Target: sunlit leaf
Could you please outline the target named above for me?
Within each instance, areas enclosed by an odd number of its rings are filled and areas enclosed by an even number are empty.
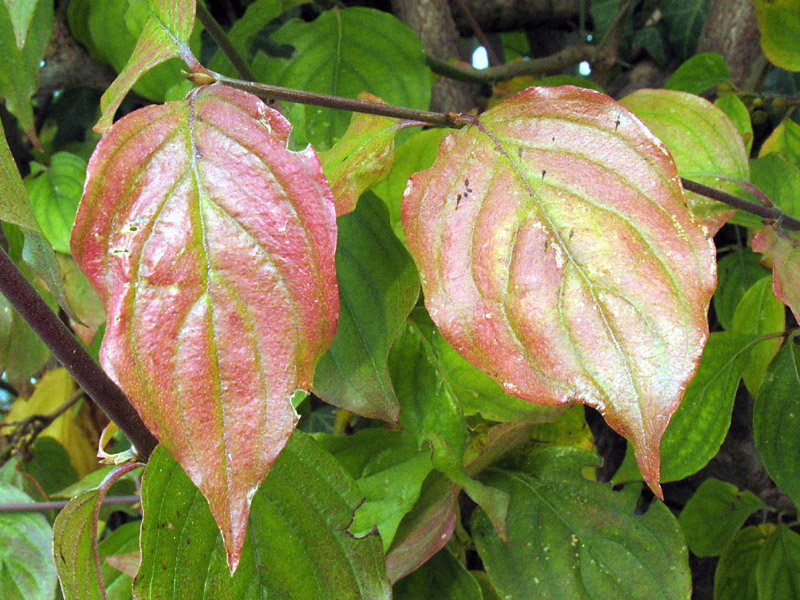
[[[394,139],[399,126],[397,119],[361,113],[355,113],[347,129],[341,138],[332,148],[320,154],[320,160],[333,192],[338,217],[354,210],[360,195],[374,184],[386,178],[392,167],[394,152]],[[380,98],[368,93],[362,93],[357,97],[362,100],[385,104]]]
[[[55,250],[64,253],[70,253],[69,239],[77,208],[82,192],[87,164],[85,160],[77,155],[67,152],[58,152],[52,156],[50,165],[37,174],[26,179],[27,188],[34,213],[43,233]]]
[[[654,501],[644,514],[635,514],[640,485],[630,485],[620,492],[613,492],[611,486],[586,480],[581,473],[582,467],[598,464],[595,456],[582,450],[553,447],[533,453],[526,459],[510,459],[488,469],[481,479],[510,493],[509,520],[510,545],[503,543],[494,533],[483,510],[476,510],[471,521],[471,531],[488,576],[502,598],[535,598],[539,600],[649,599],[689,600],[691,588],[687,549],[677,521],[664,504]]]
[[[772,203],[776,205],[790,216],[800,216],[800,153],[797,163],[792,163],[784,154],[772,152],[751,161],[751,176],[750,181],[766,195]],[[763,220],[753,215],[754,219],[752,226],[760,228],[763,224]]]
[[[753,129],[750,114],[746,106],[736,93],[730,92],[718,96],[714,104],[723,111],[731,120],[738,130],[744,142],[746,151],[749,157],[752,148],[753,140]]]
[[[800,349],[795,340],[790,340],[780,351],[770,366],[759,390],[753,410],[753,426],[755,443],[766,470],[775,483],[798,505],[800,504],[800,447],[797,433],[800,426]]]
[[[396,422],[400,407],[390,379],[387,364],[390,347],[402,324],[415,305],[419,294],[419,278],[414,264],[405,248],[392,234],[387,211],[379,199],[367,193],[361,200],[355,212],[338,218],[339,240],[336,257],[336,265],[341,310],[338,331],[329,350],[320,359],[314,378],[314,392],[325,401],[360,415]]]
[[[274,43],[289,45],[294,48],[291,60],[270,57],[260,52],[254,63],[254,68],[262,81],[288,87],[354,98],[365,90],[391,104],[427,110],[429,105],[432,75],[426,63],[423,45],[408,27],[391,14],[364,7],[353,7],[343,9],[335,8],[324,12],[311,23],[296,18],[286,23],[270,37]],[[292,136],[298,144],[311,143],[321,149],[327,149],[342,136],[350,119],[350,112],[297,104],[287,105],[287,115],[292,122],[300,124]]]
[[[738,333],[756,335],[764,335],[780,333],[785,329],[785,312],[783,304],[774,296],[770,283],[771,279],[768,275],[752,285],[745,294],[737,306],[731,326],[731,330]],[[783,341],[779,338],[765,340],[761,342],[751,350],[748,362],[745,366],[743,377],[745,384],[750,392],[754,397],[758,392],[759,386],[773,358],[778,351]]]
[[[720,84],[730,80],[730,70],[722,57],[718,54],[710,52],[695,55],[680,65],[664,84],[665,89],[684,91],[694,94],[700,94],[710,88],[714,88]]]
[[[347,599],[358,600],[389,600],[390,591],[384,570],[380,539],[373,535],[358,539],[348,532],[354,513],[363,497],[355,484],[334,459],[306,434],[296,432],[278,458],[269,477],[254,495],[247,536],[239,568],[233,577],[229,574],[219,533],[203,497],[168,454],[157,447],[144,473],[142,495],[144,517],[141,536],[142,562],[135,584],[135,598],[181,600],[217,600],[221,598],[291,598],[295,600]]]
[[[758,596],[756,577],[756,568],[761,550],[771,531],[775,529],[774,525],[768,523],[757,527],[753,526],[746,527],[739,531],[731,542],[721,554],[715,573],[714,584],[714,600],[755,600]]]
[[[768,537],[760,552],[756,569],[756,578],[759,600],[800,600],[800,535],[788,527],[780,525]]]
[[[689,93],[667,90],[646,89],[637,91],[622,99],[621,103],[637,115],[669,149],[681,176],[735,194],[741,194],[741,187],[735,183],[718,177],[722,176],[745,181],[749,179],[748,156],[741,136],[733,123],[724,112],[705,99]],[[735,211],[729,206],[687,191],[693,212],[703,221],[713,235]]]
[[[359,507],[349,531],[358,537],[366,535],[377,527],[386,550],[390,546],[402,517],[411,510],[418,499],[423,482],[432,469],[430,453],[419,448],[415,438],[406,432],[367,429],[349,437],[325,435],[316,437],[317,441],[337,459],[350,476],[354,478],[366,501]]]
[[[680,514],[679,521],[690,549],[697,557],[718,556],[732,540],[743,524],[752,513],[764,507],[764,503],[749,490],[740,491],[734,484],[710,478],[704,481],[691,497]]]
[[[194,69],[197,65],[188,46],[189,39],[194,23],[196,0],[150,0],[150,13],[130,57],[118,76],[101,98],[101,117],[94,129],[102,133],[110,128],[117,109],[127,93],[135,84],[141,75],[156,66],[172,58],[180,57]]]
[[[332,197],[313,149],[293,153],[286,146],[291,124],[255,97],[220,85],[195,89],[185,100],[142,109],[122,119],[101,141],[90,162],[87,182],[72,237],[73,255],[105,304],[108,322],[101,352],[102,365],[124,390],[148,426],[202,490],[223,533],[231,567],[235,567],[244,538],[250,499],[293,430],[297,417],[290,400],[297,389],[309,389],[318,357],[326,350],[335,334],[338,304],[334,262],[336,227]]]
[[[43,515],[35,512],[25,513],[0,513],[0,580],[0,598],[7,600],[53,600],[57,583],[55,567],[52,560],[51,547],[52,529]],[[30,497],[7,483],[0,482],[0,504],[15,503],[27,503],[31,501]]]
[[[580,401],[600,410],[610,425],[633,441],[641,468],[652,488],[659,489],[659,441],[697,365],[707,334],[706,311],[715,282],[715,257],[712,242],[687,210],[676,168],[666,148],[624,107],[598,92],[566,86],[559,88],[531,88],[481,115],[479,123],[445,137],[433,168],[412,177],[403,202],[403,223],[410,248],[422,274],[426,306],[445,338],[468,360],[498,380],[507,391],[528,400],[549,405]]]
[[[424,483],[421,496],[411,512],[404,517],[399,526],[392,546],[386,556],[386,568],[390,581],[394,583],[419,567],[444,547],[453,534],[457,518],[455,504],[458,493],[458,488],[438,472],[433,472]]]
[[[755,251],[765,253],[771,257],[773,262],[773,277],[772,290],[776,298],[786,304],[792,311],[796,319],[800,320],[800,283],[797,278],[800,273],[800,235],[796,234],[791,235],[784,232],[779,233],[770,227],[765,227],[753,240],[751,245]]]
[[[479,584],[464,566],[445,548],[436,554],[417,570],[398,582],[393,589],[393,600],[419,600],[423,598],[429,598],[434,590],[437,600],[483,600]]]
[[[800,0],[754,0],[754,5],[759,28],[761,33],[761,47],[770,62],[783,69],[790,71],[800,71]]]
[[[790,119],[786,118],[778,125],[764,142],[759,151],[759,156],[763,156],[775,152],[784,154],[787,158],[797,166],[800,167],[800,124],[797,123]]]

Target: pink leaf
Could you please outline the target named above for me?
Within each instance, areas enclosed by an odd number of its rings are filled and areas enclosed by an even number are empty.
[[[779,233],[771,227],[764,227],[753,239],[751,244],[754,251],[765,253],[772,257],[773,265],[773,291],[776,297],[790,308],[796,319],[800,322],[800,234],[783,232]]]
[[[286,149],[291,124],[251,94],[218,85],[194,89],[185,100],[142,109],[120,120],[100,142],[89,164],[87,181],[72,237],[72,253],[103,301],[109,322],[101,351],[101,364],[126,392],[147,425],[204,494],[223,535],[232,571],[237,565],[245,533],[250,500],[294,428],[297,417],[289,399],[297,389],[309,389],[317,361],[336,333],[338,298],[334,261],[336,232],[333,198],[312,147],[298,153]]]
[[[608,97],[594,91],[567,86],[527,89],[483,114],[479,122],[444,138],[433,168],[412,176],[403,200],[403,224],[410,249],[421,270],[427,309],[446,339],[471,362],[499,381],[508,392],[539,404],[586,403],[602,412],[610,425],[633,442],[640,468],[652,488],[659,494],[659,441],[696,369],[707,334],[706,310],[715,285],[715,254],[712,242],[687,210],[676,168],[666,148],[631,112]]]

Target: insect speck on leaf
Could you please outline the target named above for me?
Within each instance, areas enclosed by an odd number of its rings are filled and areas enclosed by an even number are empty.
[[[546,170],[543,170],[541,174],[541,176],[542,180],[543,180],[547,172]]]
[[[519,147],[517,153],[519,158],[522,159],[523,157],[524,149],[521,147]]]
[[[456,201],[456,205],[455,210],[458,210],[460,203],[460,202],[462,198],[462,194],[459,193],[457,196]]]
[[[617,131],[621,123],[621,114],[618,114],[616,119],[615,122],[615,131]]]

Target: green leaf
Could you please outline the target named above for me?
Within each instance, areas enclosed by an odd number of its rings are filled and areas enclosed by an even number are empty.
[[[365,90],[391,104],[426,110],[429,106],[432,75],[425,62],[425,53],[420,41],[407,26],[391,15],[374,9],[355,7],[327,10],[311,23],[296,19],[285,24],[270,37],[276,44],[290,44],[295,50],[291,60],[271,58],[260,52],[253,64],[259,80],[281,86],[353,98]],[[321,150],[329,148],[342,136],[350,119],[348,112],[298,104],[286,104],[287,116],[292,122],[300,124],[292,137],[299,146],[309,142]]]
[[[715,332],[710,335],[703,352],[697,374],[689,385],[680,406],[673,416],[661,442],[662,466],[662,477],[664,481],[674,481],[682,479],[700,470],[718,453],[728,431],[736,392],[754,341],[754,336],[725,332]],[[629,451],[622,466],[614,478],[615,484],[642,480],[641,476],[636,467]]]
[[[296,432],[278,458],[267,480],[253,497],[248,533],[238,570],[232,578],[228,571],[221,539],[205,501],[176,462],[160,446],[153,454],[144,473],[142,495],[144,517],[141,536],[142,562],[135,585],[135,597],[155,600],[215,600],[219,598],[284,598],[316,600],[352,599],[378,600],[391,598],[384,570],[380,541],[376,535],[357,539],[347,531],[362,497],[355,483],[329,454],[305,433]]]
[[[194,23],[196,0],[150,0],[150,12],[138,38],[136,45],[126,63],[115,80],[102,96],[100,105],[102,116],[95,127],[96,131],[103,133],[110,128],[117,109],[127,93],[144,73],[172,58],[181,57],[194,71],[199,66],[190,49],[188,44]]]
[[[77,155],[67,152],[58,152],[52,156],[50,166],[37,174],[29,176],[25,181],[34,213],[44,235],[55,250],[66,254],[70,254],[69,239],[72,226],[83,189],[87,165],[86,161]]]
[[[73,255],[102,300],[109,320],[101,352],[102,365],[126,393],[150,430],[182,465],[204,493],[223,534],[233,571],[244,539],[250,500],[297,423],[297,415],[290,400],[298,389],[309,390],[317,361],[334,338],[338,309],[335,263],[336,227],[332,195],[312,147],[297,153],[286,148],[291,124],[255,96],[224,86],[196,88],[185,100],[141,109],[123,118],[100,142],[90,162],[85,190],[72,235]]]
[[[718,285],[714,295],[714,306],[717,319],[724,329],[729,330],[731,329],[736,308],[748,289],[754,284],[766,276],[767,272],[760,263],[761,256],[746,248],[737,248],[720,259],[718,263]]]
[[[430,453],[419,449],[416,439],[408,433],[378,429],[367,429],[348,437],[319,434],[315,437],[318,443],[335,457],[350,476],[354,478],[366,500],[359,508],[349,529],[357,538],[367,535],[377,527],[386,551],[391,544],[400,521],[414,506],[419,498],[422,485],[432,468]]]
[[[333,192],[337,208],[337,216],[341,216],[354,210],[359,198],[364,191],[386,178],[392,167],[394,152],[395,134],[402,125],[396,119],[361,113],[355,113],[342,137],[332,148],[320,154],[320,160]],[[381,99],[368,93],[361,93],[357,98],[361,100],[385,104]]]
[[[800,217],[800,161],[794,165],[785,155],[777,153],[769,153],[751,161],[751,174],[750,181],[763,192],[764,192],[771,201],[791,216]],[[757,217],[752,225],[760,227],[764,223]]]
[[[714,104],[723,111],[731,120],[738,130],[743,140],[747,154],[750,155],[753,142],[753,131],[750,114],[746,106],[739,98],[736,93],[730,92],[719,95]],[[751,162],[751,177],[753,167]]]
[[[800,167],[800,125],[789,118],[785,118],[773,131],[770,135],[763,143],[759,152],[759,156],[764,156],[769,153],[778,152],[783,154],[796,166]]]
[[[660,68],[666,68],[671,58],[671,53],[666,42],[662,28],[648,25],[640,28],[633,33],[632,44],[645,50]]]
[[[689,600],[691,586],[687,550],[677,521],[663,503],[654,501],[643,515],[634,510],[641,490],[638,485],[630,485],[620,492],[614,492],[610,486],[585,479],[581,473],[584,467],[599,464],[597,457],[583,450],[553,447],[532,454],[525,459],[510,459],[487,470],[483,478],[487,483],[505,490],[510,494],[509,519],[510,544],[503,543],[493,532],[484,512],[478,509],[471,519],[471,530],[478,551],[491,581],[501,598],[535,598],[539,600],[642,599]]]
[[[761,33],[761,47],[767,57],[774,65],[789,71],[800,71],[800,0],[754,0],[754,5],[759,28]]]
[[[711,0],[660,0],[658,5],[667,28],[667,38],[678,56],[685,60],[693,55],[697,46],[707,15]]]
[[[19,226],[23,231],[25,238],[22,257],[43,280],[58,303],[70,317],[78,320],[68,301],[61,278],[61,273],[52,248],[43,234],[30,203],[28,196],[7,143],[3,129],[0,126],[0,220]]]
[[[420,567],[431,557],[443,548],[450,539],[454,531],[457,519],[455,504],[459,488],[453,484],[438,471],[433,471],[425,481],[420,498],[411,512],[405,515],[398,528],[391,548],[386,556],[386,568],[390,581],[394,583]]]
[[[445,548],[439,552],[417,570],[395,584],[393,590],[393,600],[418,600],[431,597],[433,591],[437,600],[484,600],[479,584],[466,568]]]
[[[0,597],[4,600],[50,600],[54,597],[57,581],[55,567],[52,560],[51,549],[52,530],[43,515],[34,512],[0,513],[0,580]],[[9,484],[0,482],[0,504],[32,502],[30,497]]]
[[[679,66],[677,70],[672,74],[664,85],[665,89],[682,91],[698,95],[709,89],[730,81],[730,70],[722,57],[715,53],[702,53],[693,56]]]
[[[745,294],[737,306],[731,326],[731,330],[738,333],[749,334],[758,336],[783,332],[785,328],[785,312],[784,305],[776,298],[771,286],[771,279],[768,275],[752,285]],[[762,341],[750,351],[750,358],[743,372],[743,378],[746,386],[752,395],[757,395],[759,386],[773,358],[781,347],[781,338]]]
[[[718,556],[727,547],[746,520],[752,513],[764,507],[764,503],[749,490],[740,491],[735,485],[711,477],[704,481],[691,497],[680,514],[679,521],[690,550],[697,556]]]
[[[772,227],[764,227],[751,242],[753,250],[767,254],[773,261],[773,278],[772,289],[775,298],[789,306],[796,319],[800,321],[800,282],[798,278],[800,274],[800,237],[797,233],[779,232]]]
[[[78,481],[78,475],[70,460],[70,456],[63,444],[51,436],[39,435],[31,449],[32,460],[20,463],[19,470],[26,473],[33,478],[45,493],[49,496]]]
[[[29,28],[36,9],[43,0],[3,0],[11,21],[18,49],[22,50],[25,45]]]
[[[758,596],[756,577],[756,569],[760,553],[769,533],[770,528],[774,529],[775,525],[768,524],[757,527],[753,526],[742,528],[721,554],[715,573],[714,584],[714,600],[755,600]]]
[[[47,1],[18,0],[15,4],[32,5],[19,10],[33,10],[24,46],[20,49],[15,32],[14,14],[9,12],[9,1],[5,0],[0,6],[0,52],[3,58],[0,62],[0,97],[4,98],[6,109],[18,119],[21,128],[35,144],[39,144],[36,133],[31,102],[31,97],[37,89],[40,62],[44,59],[53,28],[54,3]]]
[[[322,357],[317,367],[313,385],[315,393],[327,402],[365,416],[396,422],[400,406],[391,383],[387,363],[391,345],[405,319],[413,308],[419,295],[419,279],[414,263],[401,243],[392,235],[386,210],[380,200],[371,195],[364,195],[355,212],[338,219],[339,240],[336,256],[336,268],[339,287],[340,314],[338,331],[329,350]]]
[[[449,132],[443,128],[435,128],[412,133],[405,142],[396,148],[393,166],[387,178],[375,185],[372,191],[384,201],[389,208],[392,227],[397,237],[405,244],[406,240],[401,221],[401,200],[409,178],[412,174],[428,168],[432,165],[437,154],[440,141]]]
[[[400,424],[415,436],[420,447],[424,445],[431,447],[433,465],[444,473],[455,483],[462,487],[473,500],[487,511],[500,534],[505,537],[505,513],[508,501],[507,495],[468,477],[464,467],[464,455],[469,439],[462,410],[447,383],[441,376],[437,367],[435,354],[417,322],[424,321],[427,315],[421,310],[415,310],[398,336],[392,349],[389,362],[392,381],[401,405]]]
[[[800,426],[800,349],[795,340],[790,340],[783,347],[770,365],[757,396],[753,411],[753,423],[755,444],[766,470],[775,483],[792,499],[796,506],[800,506],[800,446],[797,433]]]
[[[139,553],[139,544],[140,522],[136,521],[124,524],[113,531],[99,544],[98,548],[101,559],[101,573],[106,589],[108,600],[132,600],[133,579],[130,575],[115,568],[108,563],[117,555],[128,555],[132,553]]]
[[[800,534],[785,526],[780,525],[768,537],[759,555],[756,571],[756,577],[759,600],[800,600]]]
[[[749,179],[748,158],[742,138],[736,127],[722,110],[703,98],[689,93],[669,90],[644,89],[635,92],[622,99],[621,103],[637,115],[668,148],[674,159],[680,176],[732,193],[741,193],[740,185],[716,176],[721,176],[744,181]],[[686,192],[694,214],[700,218],[713,235],[735,212],[728,206],[693,193]]]
[[[51,355],[48,348],[30,327],[11,306],[3,295],[0,299],[0,312],[12,311],[12,319],[11,328],[7,338],[0,338],[0,357],[6,357],[5,362],[0,365],[4,370],[6,379],[16,390],[24,390],[30,387],[30,379],[44,367]],[[51,298],[51,308],[53,307]]]
[[[498,381],[506,391],[531,402],[552,405],[580,402],[599,409],[609,424],[632,440],[649,484],[658,492],[660,438],[694,373],[707,335],[707,308],[715,283],[715,254],[707,234],[686,208],[676,169],[668,151],[633,114],[607,96],[590,90],[564,86],[556,88],[529,88],[483,113],[478,124],[451,133],[443,140],[433,168],[412,176],[403,201],[403,223],[412,255],[420,270],[426,307],[443,336],[465,358]]]

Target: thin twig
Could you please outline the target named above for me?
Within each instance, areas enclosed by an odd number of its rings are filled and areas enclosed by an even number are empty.
[[[784,229],[791,231],[800,231],[800,220],[794,218],[788,215],[777,207],[766,206],[740,198],[731,194],[716,189],[681,177],[682,184],[686,190],[691,191],[741,210],[754,214],[763,218],[775,221],[776,225]]]
[[[68,501],[62,501],[37,502],[25,503],[18,503],[0,504],[0,513],[23,512],[41,512],[51,510],[61,510],[67,505]],[[103,499],[102,505],[127,505],[137,503],[141,501],[140,497],[136,495],[129,495],[125,496],[109,496]]]
[[[426,60],[431,69],[439,75],[453,79],[479,84],[489,84],[499,81],[505,81],[520,76],[542,76],[556,74],[585,60],[592,60],[598,48],[590,45],[575,45],[566,48],[552,55],[540,58],[511,62],[495,67],[480,70],[469,66],[453,64],[427,55]]]
[[[95,403],[113,420],[136,448],[140,457],[145,460],[156,446],[157,440],[147,429],[139,416],[124,394],[87,352],[70,331],[27,280],[4,250],[0,247],[0,290],[23,318]]]
[[[498,56],[485,33],[463,0],[456,0],[460,10],[480,43],[486,50],[490,67],[500,66],[504,62]]]
[[[257,77],[248,63],[234,45],[224,30],[214,18],[202,2],[197,2],[196,17],[206,30],[243,79],[250,81],[256,81]]]

